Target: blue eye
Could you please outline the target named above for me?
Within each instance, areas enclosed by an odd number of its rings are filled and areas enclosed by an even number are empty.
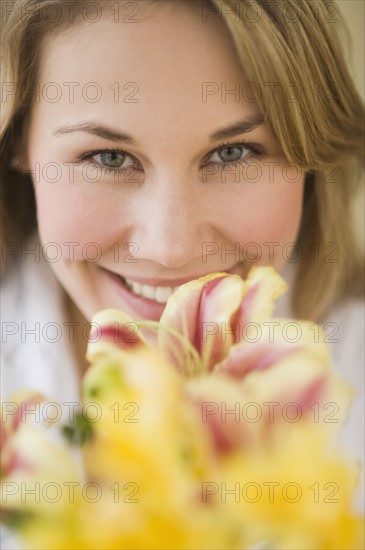
[[[228,146],[216,152],[220,160],[227,163],[232,162],[236,162],[240,160],[242,156],[244,148],[241,146]]]
[[[95,155],[100,157],[100,163],[109,168],[115,168],[117,169],[122,167],[124,163],[127,156],[126,154],[121,152],[115,151],[112,151],[108,152],[104,152],[99,155]]]
[[[133,172],[141,170],[141,167],[138,161],[132,156],[121,150],[106,149],[102,150],[90,151],[81,155],[78,160],[81,161],[87,161],[102,169],[104,173],[110,173],[129,172],[132,170]]]
[[[122,151],[115,150],[103,151],[88,158],[95,159],[98,164],[105,168],[112,170],[125,170],[132,166],[136,166],[136,163],[132,157],[126,153]]]
[[[264,150],[262,146],[258,144],[241,143],[229,143],[223,144],[218,148],[207,156],[205,162],[207,164],[211,163],[226,166],[224,165],[234,164],[238,162],[243,163],[249,162],[250,158],[260,158],[264,155]]]

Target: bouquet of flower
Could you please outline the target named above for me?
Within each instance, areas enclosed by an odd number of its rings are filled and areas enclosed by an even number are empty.
[[[56,406],[43,396],[24,394],[15,396],[13,410],[2,419],[2,518],[20,534],[26,547],[37,549],[209,549],[243,549],[267,540],[270,548],[291,549],[360,548],[363,522],[351,509],[358,473],[355,465],[347,462],[336,447],[336,437],[351,400],[350,391],[330,368],[328,347],[314,336],[313,323],[271,318],[276,300],[286,289],[286,284],[271,267],[252,268],[246,281],[235,275],[215,273],[184,284],[170,296],[159,324],[151,321],[133,322],[123,311],[110,309],[99,312],[94,318],[86,356],[91,364],[82,381],[80,409],[72,411],[72,422],[64,423],[62,431],[66,438],[59,438],[56,429],[24,418],[24,410],[29,403],[39,402],[44,407]],[[144,333],[155,329],[154,344],[148,343]],[[290,327],[297,333],[289,336]]]

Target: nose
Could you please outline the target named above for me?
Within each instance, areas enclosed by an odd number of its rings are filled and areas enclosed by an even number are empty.
[[[151,186],[150,191],[139,204],[135,227],[135,237],[139,247],[139,257],[156,262],[168,268],[180,268],[192,262],[201,263],[202,253],[202,242],[212,240],[212,231],[210,227],[209,218],[202,192],[198,190],[194,191],[193,185],[171,180],[165,183],[161,182],[156,185]]]

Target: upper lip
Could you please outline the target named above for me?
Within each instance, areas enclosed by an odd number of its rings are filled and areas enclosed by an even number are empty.
[[[182,278],[165,280],[164,279],[150,278],[144,278],[121,274],[110,270],[106,268],[102,268],[110,272],[120,276],[128,280],[144,285],[163,287],[169,287],[173,288],[179,286],[192,280],[197,279],[206,275],[218,271],[211,271],[203,273]],[[219,272],[233,273],[239,264],[237,264],[229,269],[220,270]]]

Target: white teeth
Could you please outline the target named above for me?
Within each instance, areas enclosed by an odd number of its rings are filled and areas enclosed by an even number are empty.
[[[156,290],[155,296],[155,300],[160,303],[167,303],[167,301],[169,297],[172,293],[172,288],[170,287],[157,287]]]
[[[127,279],[124,279],[128,287],[133,293],[137,295],[142,296],[155,301],[159,303],[167,303],[168,299],[171,295],[178,287],[155,287],[148,285],[143,285]]]
[[[143,285],[142,285],[139,283],[134,282],[130,284],[134,293],[139,294],[141,293]]]
[[[142,295],[150,299],[154,299],[155,297],[155,288],[151,286],[147,285],[143,285],[141,292]]]

